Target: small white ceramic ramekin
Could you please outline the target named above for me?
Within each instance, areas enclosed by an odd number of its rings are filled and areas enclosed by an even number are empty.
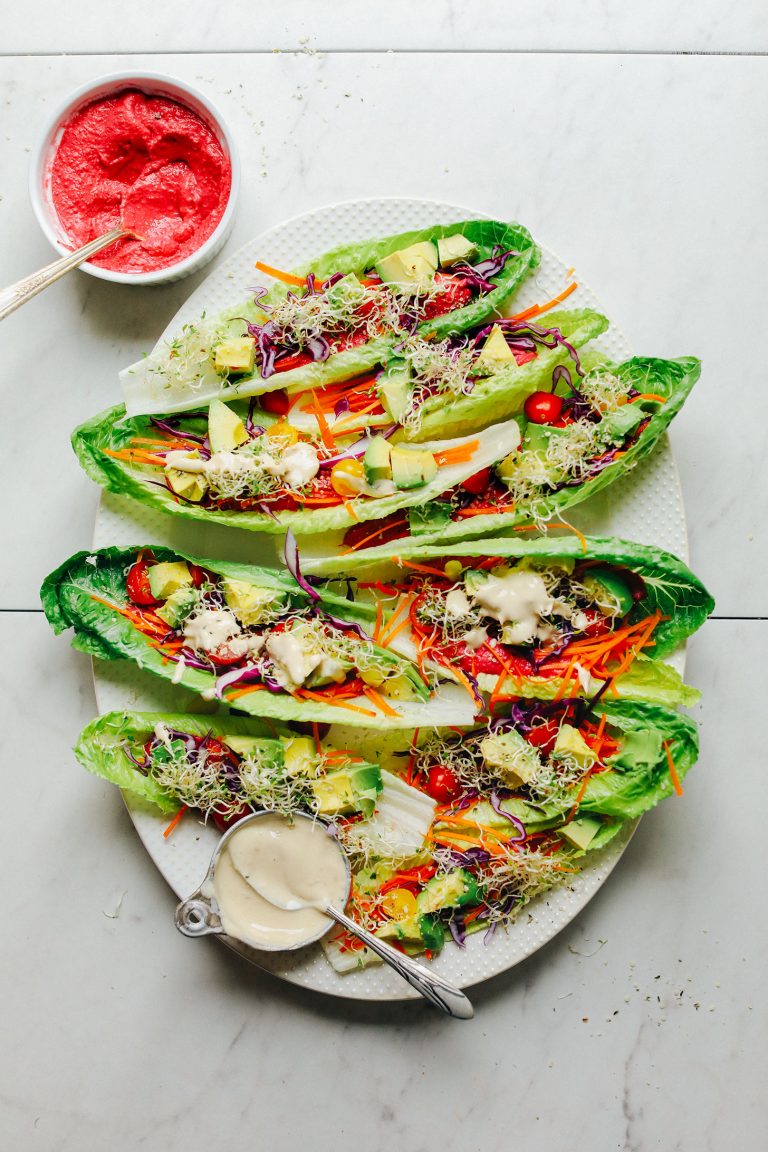
[[[175,281],[199,270],[221,250],[232,229],[240,182],[240,164],[233,138],[222,116],[206,97],[181,81],[162,73],[119,72],[103,76],[77,89],[59,106],[49,120],[33,155],[29,180],[30,194],[34,210],[43,232],[62,256],[72,251],[72,243],[68,239],[57,216],[51,196],[50,179],[51,160],[60,140],[64,125],[86,104],[128,89],[136,89],[148,95],[167,97],[191,109],[209,126],[216,136],[229,159],[231,167],[231,185],[226,208],[216,229],[196,251],[186,258],[167,267],[147,272],[125,272],[115,271],[86,262],[81,265],[82,270],[101,279],[123,284],[153,285]]]

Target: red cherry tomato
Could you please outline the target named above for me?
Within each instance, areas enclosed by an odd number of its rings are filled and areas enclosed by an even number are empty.
[[[227,667],[235,665],[243,661],[245,656],[241,653],[235,654],[224,644],[214,651],[207,653],[212,662],[219,667]]]
[[[463,489],[473,495],[479,495],[486,491],[491,479],[491,468],[484,468],[479,471],[462,482],[460,486]]]
[[[437,765],[429,769],[425,791],[428,795],[439,803],[444,804],[449,803],[461,794],[461,784],[455,774],[448,768]]]
[[[559,727],[556,721],[552,720],[544,720],[535,725],[528,734],[526,738],[529,743],[548,755],[553,749],[557,738]]]
[[[145,606],[151,606],[161,602],[152,595],[149,582],[148,569],[155,561],[149,557],[143,554],[130,569],[126,579],[126,589],[129,597],[134,604]]]
[[[549,392],[537,391],[528,396],[524,405],[524,414],[530,422],[536,424],[552,424],[560,418],[563,405],[563,401],[561,397]]]
[[[189,568],[192,578],[194,587],[198,588],[211,581],[210,577],[204,569],[197,565],[189,563]]]
[[[286,392],[281,389],[263,393],[259,400],[260,405],[266,412],[280,416],[286,415],[290,407],[290,400]]]
[[[594,609],[588,609],[584,614],[589,618],[589,624],[581,633],[584,637],[591,638],[602,635],[610,630],[610,620]]]

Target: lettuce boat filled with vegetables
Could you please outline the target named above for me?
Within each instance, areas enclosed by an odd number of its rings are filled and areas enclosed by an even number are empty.
[[[606,846],[627,823],[673,793],[682,794],[682,779],[698,757],[696,726],[688,719],[650,704],[599,703],[588,713],[572,702],[527,702],[515,703],[506,715],[485,727],[461,732],[421,733],[406,755],[391,754],[394,740],[384,734],[365,734],[356,746],[360,755],[389,763],[399,760],[396,808],[382,812],[388,800],[386,783],[372,818],[337,822],[338,836],[352,859],[353,883],[349,913],[379,935],[411,953],[437,954],[449,936],[461,947],[467,935],[480,929],[490,933],[509,924],[531,899],[573,879],[594,852]],[[353,938],[341,932],[322,941],[325,953],[337,971],[348,972],[376,960]],[[407,787],[408,824],[397,818]],[[391,756],[386,759],[381,743],[385,740]],[[338,741],[343,735],[332,729],[330,735]]]
[[[328,533],[393,515],[405,515],[410,507],[436,501],[481,470],[490,470],[517,450],[522,436],[517,421],[508,420],[471,435],[417,444],[392,443],[388,433],[337,442],[325,425],[318,434],[300,430],[286,420],[237,404],[213,400],[204,412],[151,423],[144,417],[123,421],[123,407],[109,410],[74,431],[73,448],[88,475],[107,489],[128,496],[144,504],[184,518],[267,532]]]
[[[502,460],[478,470],[434,500],[417,502],[408,512],[401,510],[380,518],[378,525],[356,524],[339,539],[330,539],[325,549],[341,553],[369,548],[373,557],[386,545],[412,534],[423,539],[456,540],[474,536],[491,536],[522,525],[542,527],[631,471],[654,447],[685,401],[700,374],[700,361],[691,357],[668,360],[637,357],[614,366],[601,364],[579,376],[561,364],[554,369],[553,392],[535,391],[527,396],[521,414],[515,418],[521,428],[521,443]]]
[[[425,667],[438,667],[490,694],[490,706],[518,697],[557,698],[609,694],[672,705],[695,703],[699,693],[684,684],[676,670],[662,661],[701,625],[715,606],[711,595],[684,563],[660,549],[618,539],[549,537],[526,541],[517,537],[474,540],[449,545],[423,544],[414,537],[376,550],[375,559],[363,553],[302,562],[305,572],[340,579],[359,604],[367,595],[377,608],[375,634]]]
[[[538,389],[552,387],[552,374],[559,365],[582,367],[578,351],[608,328],[608,319],[591,309],[553,312],[544,320],[535,321],[525,315],[494,321],[438,339],[413,333],[402,337],[384,362],[365,375],[325,386],[280,388],[259,397],[262,410],[281,417],[301,432],[309,432],[316,437],[326,430],[339,445],[367,430],[401,431],[405,439],[414,441],[475,431],[520,412],[527,396]]]
[[[239,302],[219,316],[185,325],[178,336],[120,374],[129,415],[184,411],[216,397],[222,399],[257,395],[278,388],[315,387],[353,378],[381,363],[403,336],[415,333],[435,340],[498,316],[514,291],[539,263],[539,252],[527,230],[516,223],[470,220],[342,246],[288,273],[257,263],[259,270],[278,281],[274,288]]]
[[[517,701],[493,722],[461,731],[428,729],[416,734],[334,726],[323,736],[243,718],[113,712],[87,725],[75,749],[82,766],[174,817],[164,831],[169,837],[187,809],[225,829],[253,810],[312,812],[329,821],[352,866],[353,880],[349,912],[358,921],[409,952],[436,954],[450,936],[462,947],[467,933],[507,925],[532,898],[574,877],[590,853],[608,844],[624,825],[683,787],[680,783],[698,755],[696,729],[690,720],[650,704]],[[323,945],[330,961],[340,972],[349,971],[376,959],[352,938],[338,932]]]
[[[355,605],[336,595],[317,592],[306,580],[301,587],[290,575],[243,565],[196,559],[165,548],[106,549],[75,555],[45,580],[40,594],[46,615],[56,633],[74,627],[74,647],[102,659],[131,659],[140,667],[213,700],[220,700],[252,715],[331,722],[344,718],[355,724],[378,722],[404,727],[471,722],[475,712],[473,701],[463,688],[448,684],[437,694],[433,682],[408,659],[371,639],[372,608]]]

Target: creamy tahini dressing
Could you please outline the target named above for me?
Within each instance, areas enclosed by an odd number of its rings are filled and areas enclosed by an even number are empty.
[[[514,644],[525,644],[535,639],[546,640],[551,638],[555,631],[551,624],[545,622],[541,617],[555,615],[571,620],[577,630],[586,626],[588,619],[584,613],[550,596],[543,580],[537,573],[527,570],[515,570],[502,576],[491,575],[473,594],[473,603],[503,626],[503,643]],[[464,638],[469,644],[469,638],[479,631],[475,629]]]
[[[336,842],[321,823],[298,817],[293,824],[278,815],[266,815],[246,823],[231,835],[216,861],[213,877],[214,893],[225,932],[257,948],[277,949],[295,947],[314,938],[331,924],[330,919],[317,909],[328,904],[343,910],[348,895],[349,881],[344,859]],[[275,904],[312,906],[284,910]]]
[[[264,471],[280,479],[288,487],[299,488],[310,482],[319,471],[319,459],[317,451],[304,441],[289,446],[277,457],[263,451],[258,457],[248,453],[226,452],[215,453],[207,460],[180,450],[173,450],[165,454],[165,464],[184,472],[201,473],[210,476],[218,474],[245,476]]]
[[[227,609],[205,609],[188,618],[184,625],[183,632],[184,637],[193,649],[211,652],[232,640],[241,632],[240,625],[233,613]]]

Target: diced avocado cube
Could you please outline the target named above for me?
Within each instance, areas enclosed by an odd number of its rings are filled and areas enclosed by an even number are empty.
[[[312,781],[311,785],[315,800],[316,810],[320,815],[343,815],[360,812],[367,817],[373,814],[377,798],[383,787],[381,771],[378,765],[363,763],[350,765]]]
[[[390,480],[392,476],[390,461],[391,447],[388,441],[381,434],[371,438],[367,445],[364,456],[364,472],[366,480],[370,485],[382,480]]]
[[[429,880],[417,897],[417,908],[420,913],[433,913],[445,909],[460,907],[470,904],[478,904],[481,898],[481,890],[474,876],[463,868],[458,868],[448,873],[438,875]]]
[[[242,419],[227,405],[218,399],[214,399],[210,402],[208,416],[208,437],[212,453],[225,452],[231,452],[241,444],[248,440],[248,434]]]
[[[198,604],[198,598],[196,590],[188,585],[175,590],[155,612],[173,628],[177,628]]]
[[[187,472],[173,467],[165,467],[165,474],[167,482],[172,491],[184,499],[191,502],[200,502],[204,497],[208,489],[208,484],[205,476],[200,473]]]
[[[662,735],[659,730],[647,728],[636,728],[636,729],[622,733],[620,748],[614,757],[610,758],[612,764],[617,768],[638,769],[646,769],[655,767],[659,762],[662,756]]]
[[[167,600],[176,590],[193,585],[193,577],[186,562],[161,562],[148,568],[148,577],[152,596],[158,600]]]
[[[382,258],[375,266],[376,271],[384,283],[427,286],[431,281],[438,266],[438,254],[436,245],[429,241],[424,241],[392,253]]]
[[[332,683],[342,683],[353,666],[352,661],[331,656],[323,656],[317,665],[313,668],[305,682],[306,687],[311,689],[326,686]]]
[[[403,673],[387,677],[382,681],[380,688],[381,694],[393,700],[406,701],[419,699],[419,694],[414,683],[410,677]]]
[[[602,822],[600,818],[589,815],[585,815],[569,822],[557,831],[560,836],[575,847],[583,851],[587,849],[599,830]]]
[[[600,425],[601,432],[607,435],[613,443],[619,444],[649,415],[637,405],[629,403],[609,412],[603,418]]]
[[[230,578],[223,578],[222,585],[226,603],[242,626],[253,626],[263,621],[273,613],[275,608],[284,602],[284,598],[279,592]]]
[[[541,762],[536,751],[516,729],[490,734],[480,742],[479,748],[485,764],[499,775],[510,788],[518,788],[531,782],[541,767]]]
[[[346,273],[341,279],[337,281],[326,290],[325,295],[326,300],[335,305],[344,303],[351,297],[355,299],[360,296],[362,289],[361,283],[357,276],[353,273]]]
[[[216,345],[214,352],[214,366],[216,371],[222,375],[239,374],[250,374],[254,371],[255,359],[255,340],[249,336],[225,340]]]
[[[295,736],[282,739],[286,772],[292,776],[314,776],[319,762],[319,757],[314,741],[311,737]]]
[[[474,243],[461,234],[455,234],[450,236],[438,238],[437,245],[439,265],[444,268],[449,268],[461,261],[468,261],[477,255],[478,249]]]
[[[398,489],[405,490],[421,487],[430,482],[437,474],[437,463],[435,457],[429,450],[411,448],[400,445],[394,445],[391,452],[392,479]]]
[[[426,914],[404,919],[387,921],[376,931],[376,935],[386,940],[395,940],[403,946],[407,952],[416,952],[426,950],[436,953],[442,949],[445,941],[445,929],[437,917]]]
[[[503,366],[516,364],[516,359],[506,340],[503,332],[499,325],[495,324],[487,338],[474,365],[475,370],[482,369],[492,372]]]
[[[578,729],[568,724],[562,724],[559,729],[555,744],[551,754],[552,758],[562,758],[566,756],[570,757],[583,766],[588,767],[596,761],[596,755],[586,742]]]
[[[222,738],[224,743],[238,755],[242,757],[246,757],[251,756],[258,751],[264,744],[264,739],[259,737],[239,735],[229,735],[225,734]]]
[[[553,427],[548,425],[529,423],[526,428],[522,442],[522,448],[544,454],[553,438],[564,434],[567,430]]]
[[[387,365],[377,384],[378,397],[390,418],[397,423],[401,422],[409,407],[411,392],[411,374],[408,366],[403,360],[392,360]]]
[[[614,598],[617,602],[616,616],[624,616],[632,609],[634,602],[632,594],[626,582],[614,571],[608,568],[595,567],[589,570],[585,575],[582,582],[589,595],[594,595],[598,603],[606,603],[605,592],[609,601]]]
[[[409,526],[411,534],[415,536],[422,535],[432,535],[439,532],[451,522],[453,507],[448,501],[431,501],[408,509]]]

